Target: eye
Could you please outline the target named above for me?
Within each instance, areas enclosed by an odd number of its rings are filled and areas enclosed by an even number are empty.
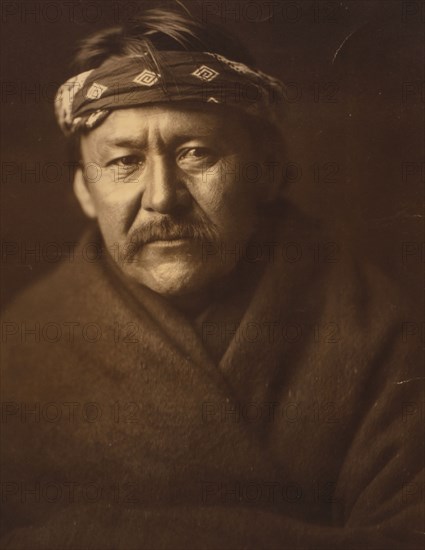
[[[122,169],[127,170],[132,170],[136,169],[143,164],[143,160],[140,156],[136,155],[126,155],[113,160],[108,164],[113,166],[117,166]]]
[[[215,162],[217,158],[217,154],[213,150],[203,147],[194,147],[185,149],[180,153],[177,159],[179,163],[186,164],[190,163],[195,165],[200,164],[210,164]]]

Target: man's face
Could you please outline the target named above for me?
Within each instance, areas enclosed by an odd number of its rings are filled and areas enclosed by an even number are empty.
[[[213,282],[233,269],[237,261],[235,249],[241,249],[252,236],[257,226],[259,205],[267,193],[262,182],[244,177],[247,163],[262,162],[254,154],[252,138],[240,119],[231,113],[224,116],[223,111],[201,110],[187,107],[146,106],[113,111],[102,124],[81,139],[81,150],[86,182],[93,214],[97,218],[106,246],[125,274],[156,292],[167,296],[182,296],[208,288]]]

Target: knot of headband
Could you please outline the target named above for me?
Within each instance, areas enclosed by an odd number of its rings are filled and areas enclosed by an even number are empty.
[[[282,82],[243,64],[229,60],[220,55],[206,52],[196,52],[162,51],[155,55],[155,60],[149,54],[109,58],[99,67],[71,78],[60,87],[55,99],[55,107],[56,117],[63,132],[68,135],[80,129],[91,129],[100,124],[112,110],[161,102],[187,101],[222,104],[238,107],[250,114],[264,118],[277,125],[280,123],[284,86]]]

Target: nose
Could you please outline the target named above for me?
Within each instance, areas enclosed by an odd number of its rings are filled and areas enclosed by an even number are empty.
[[[163,214],[168,214],[180,209],[184,209],[190,203],[190,197],[187,189],[181,178],[177,166],[163,155],[156,155],[149,160],[147,170],[145,174],[145,184],[142,199],[142,208],[150,212],[157,212]]]

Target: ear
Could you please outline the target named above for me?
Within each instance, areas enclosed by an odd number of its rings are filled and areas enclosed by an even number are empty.
[[[95,218],[97,217],[95,205],[87,185],[84,179],[83,173],[80,167],[75,172],[74,182],[73,184],[74,192],[79,202],[82,209],[87,216],[91,218]]]

